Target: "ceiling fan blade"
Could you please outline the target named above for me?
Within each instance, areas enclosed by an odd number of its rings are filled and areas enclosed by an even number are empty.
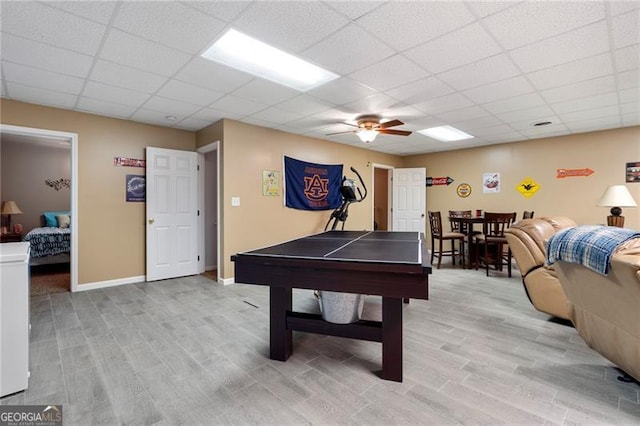
[[[357,131],[353,130],[355,131],[348,131],[338,132],[326,134],[326,136],[335,135],[351,133],[356,133]]]
[[[405,124],[401,121],[396,119],[383,123],[381,123],[378,127],[378,129],[385,129],[391,127],[399,126]]]
[[[381,129],[380,128],[379,133],[386,134],[394,135],[407,136],[411,134],[413,132],[409,131],[400,130],[388,129]]]

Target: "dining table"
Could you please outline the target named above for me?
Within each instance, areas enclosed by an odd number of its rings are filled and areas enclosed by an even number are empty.
[[[473,230],[476,224],[484,224],[485,220],[484,214],[477,215],[465,216],[449,216],[450,222],[456,222],[460,224],[459,229],[465,229],[467,238],[467,248],[468,246],[467,255],[466,268],[471,269],[475,261],[473,257],[474,251],[472,250],[473,238],[478,232]]]

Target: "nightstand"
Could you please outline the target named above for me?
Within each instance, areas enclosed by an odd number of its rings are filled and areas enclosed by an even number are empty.
[[[7,234],[0,234],[0,243],[13,242],[18,242],[22,241],[23,234],[20,234],[11,233]]]

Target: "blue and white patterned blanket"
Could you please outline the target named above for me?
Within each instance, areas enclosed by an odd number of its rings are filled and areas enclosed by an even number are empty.
[[[611,257],[616,248],[621,244],[635,237],[640,237],[640,232],[629,229],[609,226],[590,226],[577,226],[560,231],[551,237],[547,243],[547,263],[551,264],[557,261],[563,261],[581,264],[603,275],[607,275]]]
[[[38,228],[35,228],[30,231],[23,237],[23,241],[27,241],[30,242],[31,250],[31,257],[36,258],[66,253],[70,253],[70,240],[71,230],[68,228],[46,227],[42,227]]]

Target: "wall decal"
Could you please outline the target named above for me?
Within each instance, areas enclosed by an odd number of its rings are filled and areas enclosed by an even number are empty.
[[[448,177],[426,177],[426,185],[427,187],[439,185],[449,185],[455,181],[452,178],[447,176]]]
[[[58,191],[62,188],[66,188],[69,189],[70,187],[70,179],[66,178],[62,178],[55,180],[49,179],[45,180],[45,184],[50,187]]]
[[[496,193],[500,192],[500,173],[494,172],[490,173],[484,173],[482,181],[483,183],[483,193]]]
[[[531,178],[527,176],[516,188],[517,191],[526,198],[530,198],[533,195],[540,189],[540,185]]]
[[[123,157],[114,157],[114,166],[125,167],[138,167],[145,168],[146,166],[146,160],[139,159],[135,159]]]
[[[595,172],[591,169],[587,168],[583,168],[581,169],[557,169],[557,178],[574,177],[579,177],[583,176],[584,177],[589,176]]]
[[[471,194],[472,190],[471,186],[466,183],[462,183],[457,186],[456,191],[457,195],[462,198],[466,198]]]

